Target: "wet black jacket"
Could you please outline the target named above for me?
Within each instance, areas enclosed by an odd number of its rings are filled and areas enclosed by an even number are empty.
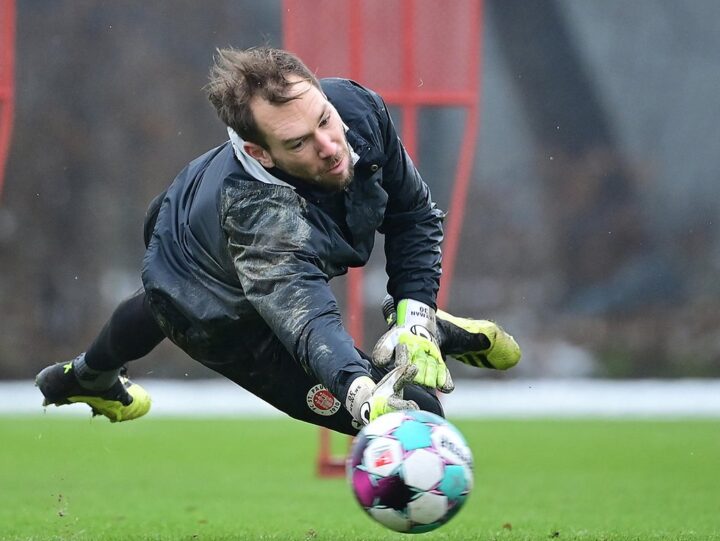
[[[164,198],[143,264],[143,282],[155,313],[168,336],[194,358],[213,368],[229,363],[263,362],[263,356],[285,354],[277,349],[281,345],[342,401],[354,376],[367,373],[368,363],[358,355],[345,328],[327,280],[366,263],[373,247],[375,230],[384,233],[389,292],[395,299],[412,298],[434,306],[439,283],[443,213],[433,205],[429,191],[399,141],[385,105],[377,94],[345,78],[322,80],[323,89],[348,128],[347,140],[359,158],[352,183],[343,192],[329,194],[304,187],[302,182],[272,171],[295,187],[260,182],[250,176],[237,159],[229,142],[195,159],[178,175]]]

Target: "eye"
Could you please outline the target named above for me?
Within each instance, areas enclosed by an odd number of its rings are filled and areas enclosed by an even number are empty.
[[[319,125],[320,127],[324,127],[329,124],[330,119],[330,115],[328,115],[322,119]]]
[[[302,148],[304,144],[304,140],[299,140],[294,142],[289,145],[288,149],[292,151],[296,151],[302,149]]]

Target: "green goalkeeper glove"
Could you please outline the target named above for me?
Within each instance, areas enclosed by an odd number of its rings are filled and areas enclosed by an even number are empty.
[[[396,324],[383,335],[374,347],[372,357],[374,364],[380,367],[391,366],[394,360],[397,367],[406,362],[418,368],[413,381],[418,384],[448,393],[455,389],[450,373],[445,364],[436,339],[437,331],[435,311],[423,303],[410,299],[403,299],[398,303]],[[401,354],[407,358],[399,359],[399,349],[401,345],[405,351]]]
[[[346,409],[350,412],[355,420],[365,425],[381,416],[392,411],[407,410],[417,410],[418,406],[413,400],[403,400],[403,387],[412,381],[417,370],[415,366],[404,362],[386,374],[377,384],[370,378],[366,376],[357,377],[351,384],[345,402]]]

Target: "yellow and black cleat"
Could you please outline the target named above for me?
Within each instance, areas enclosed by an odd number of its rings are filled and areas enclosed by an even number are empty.
[[[439,309],[436,314],[437,318],[439,339],[443,353],[469,365],[478,367],[482,366],[493,369],[506,370],[516,365],[521,357],[521,350],[515,339],[497,324],[488,320],[478,320],[453,316]]]
[[[105,416],[112,422],[121,422],[135,419],[144,415],[150,410],[151,402],[149,394],[139,385],[132,382],[124,375],[120,375],[115,383],[109,389],[101,391],[90,390],[81,386],[73,372],[72,362],[54,364],[43,369],[36,377],[35,383],[44,396],[43,406],[54,405],[58,406],[75,403],[85,403],[89,405],[94,416],[99,415]]]

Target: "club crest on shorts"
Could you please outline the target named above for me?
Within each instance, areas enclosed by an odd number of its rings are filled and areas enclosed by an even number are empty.
[[[329,416],[334,414],[340,409],[341,403],[321,384],[317,384],[310,389],[306,396],[306,402],[309,408],[314,412],[323,416]]]

